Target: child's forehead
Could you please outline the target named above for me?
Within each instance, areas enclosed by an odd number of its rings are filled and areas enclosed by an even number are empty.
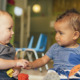
[[[3,18],[11,18],[11,16],[7,14],[2,14],[4,15],[0,15],[0,19]]]
[[[14,23],[12,17],[6,14],[7,15],[0,15],[0,26],[4,24],[9,24],[13,25]]]
[[[66,30],[67,29],[72,29],[70,30],[74,29],[72,28],[70,23],[67,21],[66,21],[62,20],[64,21],[59,21],[55,22],[54,27],[54,29],[61,29],[59,30],[64,29]]]
[[[9,13],[4,11],[0,11],[0,18],[7,17],[7,18],[11,17],[12,18],[10,14]]]
[[[13,20],[11,16],[7,14],[2,14],[4,15],[0,15],[0,22],[2,20],[7,21],[5,20],[9,20],[13,21]]]
[[[68,25],[69,26],[70,25],[68,20],[64,19],[66,20],[60,20],[54,23],[56,24],[53,26],[59,26],[57,25],[61,26],[59,25],[65,25],[63,26]]]

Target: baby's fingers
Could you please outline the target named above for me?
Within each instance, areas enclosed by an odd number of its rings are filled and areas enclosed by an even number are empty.
[[[27,60],[21,59],[17,61],[17,66],[23,67],[27,66],[27,65],[29,62]]]
[[[24,60],[22,64],[22,68],[28,67],[26,66],[30,63],[26,60]]]

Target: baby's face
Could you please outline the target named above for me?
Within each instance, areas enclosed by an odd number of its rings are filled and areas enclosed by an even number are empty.
[[[54,28],[56,32],[55,38],[57,42],[60,46],[71,47],[74,43],[74,39],[73,41],[75,30],[67,23],[69,22],[62,21],[58,21],[56,22],[55,23]]]
[[[2,16],[0,16],[0,43],[5,44],[5,45],[10,42],[11,39],[13,34],[14,34],[12,27],[13,29],[13,22],[12,18],[8,15],[7,16],[5,15]]]

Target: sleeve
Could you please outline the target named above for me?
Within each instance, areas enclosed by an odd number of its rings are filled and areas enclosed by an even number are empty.
[[[56,47],[57,49],[58,45],[56,42],[55,45],[54,43],[46,53],[47,56],[52,59],[54,58]]]
[[[14,59],[15,53],[16,53],[15,48],[7,46],[1,45],[0,46],[0,58],[7,59]]]

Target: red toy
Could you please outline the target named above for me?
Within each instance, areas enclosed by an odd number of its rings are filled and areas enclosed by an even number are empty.
[[[29,77],[28,74],[20,73],[18,76],[18,80],[29,80],[28,77]]]

